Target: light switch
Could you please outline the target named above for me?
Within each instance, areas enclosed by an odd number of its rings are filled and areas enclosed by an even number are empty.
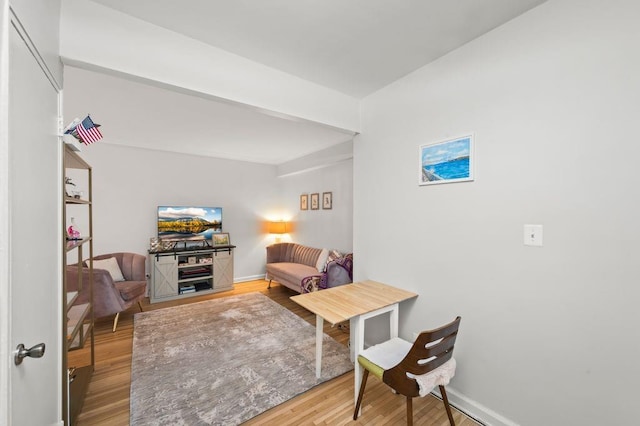
[[[543,246],[543,225],[538,225],[524,224],[524,245],[533,246]]]

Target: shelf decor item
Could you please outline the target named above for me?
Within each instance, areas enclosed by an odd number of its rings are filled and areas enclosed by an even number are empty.
[[[427,185],[468,181],[474,181],[473,170],[474,146],[472,133],[464,136],[419,146],[419,161],[420,165],[419,178],[419,185]]]
[[[162,245],[161,249],[164,251],[175,249],[176,243],[175,241],[167,240],[162,240]]]
[[[65,177],[65,195],[68,197],[72,197],[75,190],[73,188],[77,186],[76,185],[72,180],[71,178],[67,177]]]
[[[75,218],[71,217],[70,221],[71,223],[67,230],[67,240],[80,240],[81,238],[81,233],[78,228],[75,222]]]
[[[157,237],[154,237],[150,238],[150,252],[156,252],[160,250],[161,248],[161,240]]]
[[[216,234],[212,234],[212,241],[214,246],[229,245],[230,245],[230,240],[229,233],[214,233]]]
[[[102,139],[103,137],[99,129],[100,124],[94,123],[88,114],[83,120],[76,118],[65,128],[64,133],[66,135],[71,135],[77,139],[85,145],[89,145]]]
[[[325,209],[332,209],[332,192],[323,192],[322,197],[322,208]]]
[[[311,210],[318,210],[319,208],[319,193],[312,193],[310,199],[311,197]]]

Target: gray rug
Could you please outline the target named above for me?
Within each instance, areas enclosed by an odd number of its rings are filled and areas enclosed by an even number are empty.
[[[237,425],[308,390],[314,386],[352,370],[348,348],[325,335],[323,345],[322,379],[315,378],[315,327],[260,293],[252,293],[136,314],[134,318],[134,327],[130,408],[130,425]]]

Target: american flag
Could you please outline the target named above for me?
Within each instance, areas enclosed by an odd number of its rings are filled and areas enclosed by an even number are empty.
[[[86,145],[93,143],[102,139],[102,135],[98,129],[96,124],[91,120],[90,116],[88,116],[80,122],[75,129],[82,142]]]

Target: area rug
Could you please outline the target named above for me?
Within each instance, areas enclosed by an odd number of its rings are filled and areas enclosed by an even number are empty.
[[[318,385],[353,369],[348,348],[325,334],[323,342],[322,377],[318,380],[315,375],[315,327],[258,292],[135,314],[134,321],[130,408],[130,425],[237,425]]]

